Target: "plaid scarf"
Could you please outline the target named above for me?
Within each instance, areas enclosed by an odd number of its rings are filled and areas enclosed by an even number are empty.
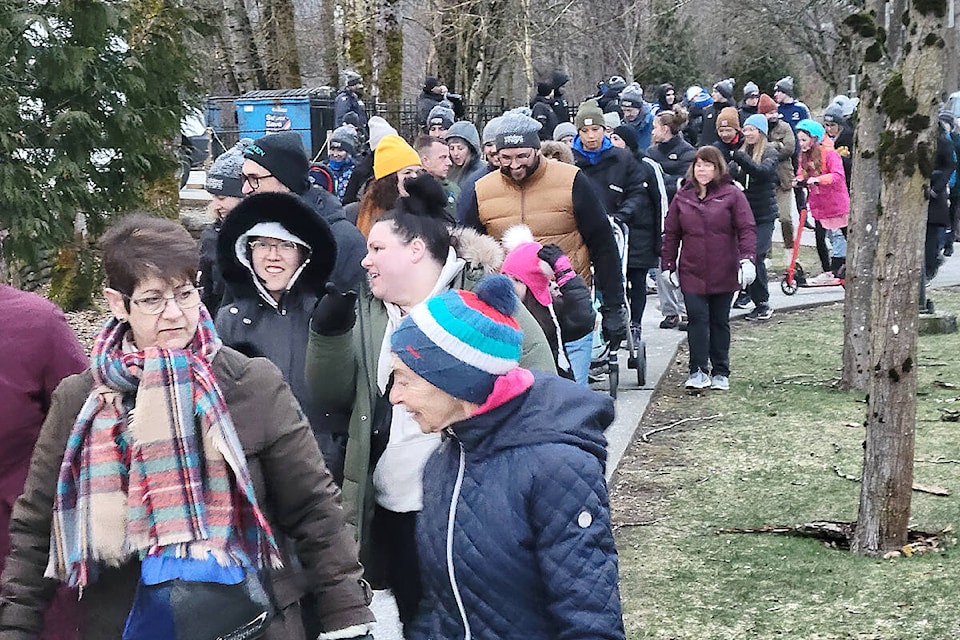
[[[281,559],[269,525],[258,506],[245,456],[210,364],[222,344],[207,311],[201,305],[200,322],[192,343],[184,351],[153,347],[125,354],[122,344],[130,326],[114,318],[107,322],[97,337],[91,357],[95,384],[74,424],[61,466],[54,503],[49,561],[44,575],[81,587],[95,580],[96,563],[118,566],[133,554],[204,558],[211,554],[220,564],[264,567],[265,558],[278,567]]]

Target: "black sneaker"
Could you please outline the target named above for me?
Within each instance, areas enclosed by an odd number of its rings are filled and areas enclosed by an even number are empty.
[[[773,316],[773,309],[768,304],[763,304],[756,307],[744,317],[747,321],[766,320]]]
[[[750,294],[744,291],[741,291],[733,305],[734,308],[740,309],[744,309],[748,307],[751,303],[751,298]]]
[[[680,323],[680,317],[676,315],[669,315],[664,317],[659,326],[662,329],[672,329],[677,328]]]

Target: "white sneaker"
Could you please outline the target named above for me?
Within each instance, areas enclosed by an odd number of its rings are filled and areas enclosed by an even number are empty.
[[[695,372],[690,374],[686,382],[685,387],[688,389],[705,389],[711,386],[711,378],[706,373],[699,369]]]
[[[826,271],[808,280],[808,284],[814,285],[831,284],[837,280],[832,272]]]
[[[729,390],[729,380],[727,376],[719,375],[713,375],[711,379],[711,383],[710,388],[714,390]]]

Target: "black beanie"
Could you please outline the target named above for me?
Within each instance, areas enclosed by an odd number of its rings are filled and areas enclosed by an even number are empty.
[[[430,76],[427,76],[424,85],[423,90],[428,93],[432,92],[434,88],[438,86],[440,83],[438,78]]]
[[[545,96],[549,95],[552,90],[553,92],[553,87],[551,84],[544,82],[538,82],[537,85],[537,96]]]
[[[636,153],[639,145],[634,128],[627,125],[622,125],[613,129],[613,133],[617,134],[625,143],[631,152]]]
[[[310,185],[308,178],[309,164],[300,135],[292,130],[267,135],[256,140],[244,151],[244,158],[252,160],[266,169],[283,184],[296,194],[305,194]]]

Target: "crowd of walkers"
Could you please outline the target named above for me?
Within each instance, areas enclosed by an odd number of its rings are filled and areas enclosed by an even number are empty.
[[[640,86],[614,75],[574,109],[564,91],[569,78],[560,72],[538,86],[531,103],[479,124],[464,119],[463,101],[437,78],[427,77],[417,105],[421,135],[407,141],[382,117],[365,113],[360,76],[352,73],[338,97],[326,163],[310,163],[298,133],[282,132],[241,142],[218,157],[206,174],[214,221],[197,243],[175,222],[135,214],[119,221],[100,240],[110,318],[98,334],[88,361],[57,309],[37,297],[0,285],[0,320],[18,339],[0,342],[9,357],[0,372],[9,438],[0,460],[0,638],[196,638],[235,637],[348,639],[370,637],[370,586],[393,590],[406,638],[623,638],[617,566],[604,473],[613,401],[588,387],[595,346],[640,340],[647,297],[655,288],[664,328],[688,331],[690,390],[730,388],[730,306],[750,307],[747,320],[764,321],[773,315],[767,281],[777,219],[787,254],[795,247],[793,208],[810,208],[825,281],[843,278],[855,101],[839,95],[816,122],[786,76],[767,93],[747,81],[738,104],[734,78],[683,90],[664,82],[648,103]],[[928,279],[954,246],[959,138],[949,113],[941,115],[924,264]],[[195,610],[216,584],[221,613]]]

